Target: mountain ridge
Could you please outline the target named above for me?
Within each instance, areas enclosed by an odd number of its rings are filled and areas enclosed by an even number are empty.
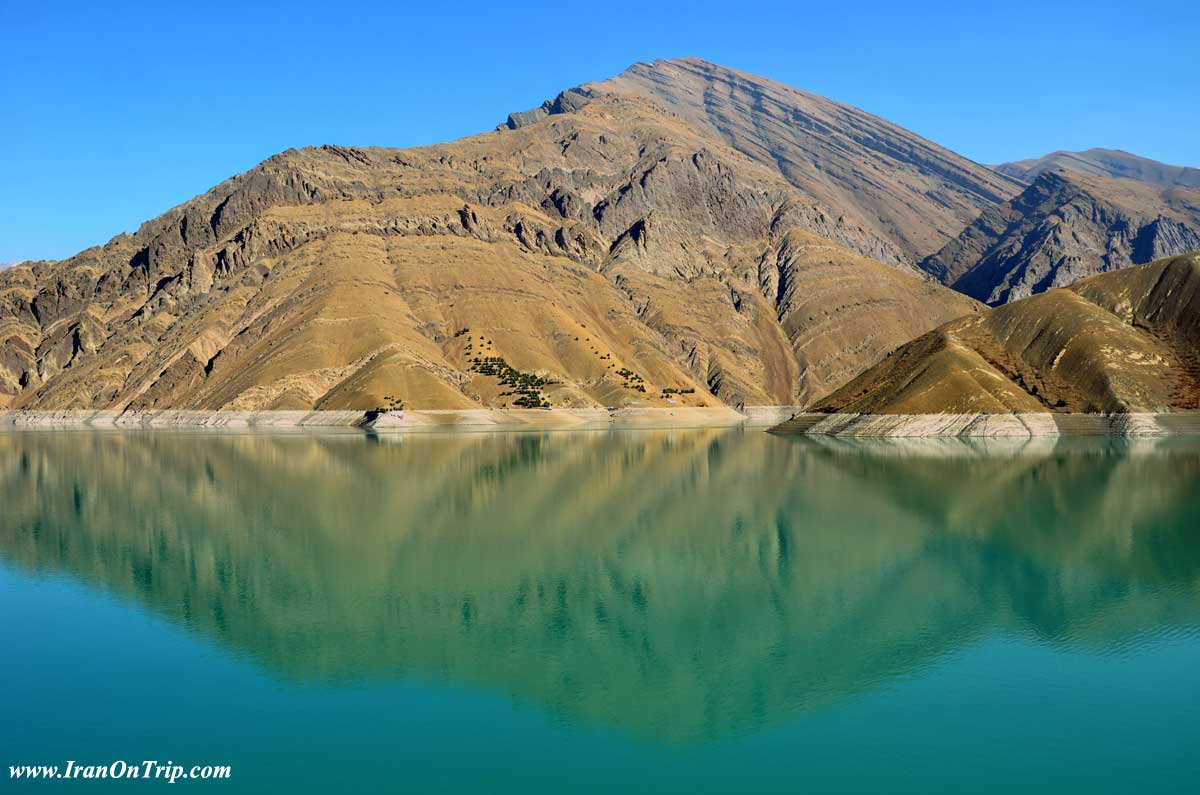
[[[638,96],[658,102],[684,118],[712,129],[736,150],[779,171],[785,179],[819,203],[837,210],[896,245],[909,262],[933,252],[985,208],[1004,201],[1020,191],[1020,183],[866,111],[749,73],[713,64],[698,58],[687,57],[636,63],[615,77],[571,88],[531,110],[510,115],[503,127],[519,126],[557,113],[570,112],[601,95],[613,93]]]
[[[1096,148],[1079,151],[1059,150],[1041,157],[1009,162],[992,167],[1003,174],[1028,183],[1045,171],[1062,168],[1093,176],[1130,179],[1162,187],[1200,188],[1200,169],[1167,164],[1120,150]]]
[[[1182,188],[1163,188],[1132,180],[1094,176],[1061,169],[1043,172],[1020,194],[1005,204],[986,210],[953,241],[919,264],[922,269],[963,293],[993,305],[1068,285],[1087,276],[1200,249],[1200,191]]]
[[[891,252],[887,241],[816,203],[768,167],[731,148],[705,129],[641,97],[609,94],[575,110],[516,129],[407,150],[330,146],[284,151],[128,233],[62,262],[25,263],[0,275],[0,402],[15,408],[366,408],[402,404],[416,409],[524,405],[599,406],[614,405],[783,404],[813,400],[913,335],[976,308],[975,303],[923,279]],[[821,283],[820,294],[796,287]]]

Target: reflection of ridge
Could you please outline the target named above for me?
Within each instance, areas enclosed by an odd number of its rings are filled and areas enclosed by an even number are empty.
[[[405,437],[401,444],[366,444],[356,435],[0,434],[0,556],[27,568],[70,572],[120,593],[292,676],[327,679],[433,676],[498,689],[560,713],[679,741],[740,731],[910,676],[991,631],[1022,631],[1053,643],[1091,648],[1137,634],[1198,625],[1200,556],[1194,528],[1200,527],[1200,449],[1186,444],[1007,443],[827,441],[716,431]]]

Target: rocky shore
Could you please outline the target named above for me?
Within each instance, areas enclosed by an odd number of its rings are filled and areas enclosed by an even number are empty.
[[[738,410],[727,407],[624,408],[620,409],[500,409],[372,411],[210,411],[170,410],[134,412],[72,410],[50,411],[0,410],[0,430],[109,429],[285,430],[289,429],[354,428],[379,432],[598,430],[735,427],[767,428],[774,433],[845,437],[906,437],[1019,438],[1098,435],[1131,437],[1200,434],[1200,412],[1083,414],[1054,413],[898,415],[894,414],[804,413],[790,406],[751,406]]]
[[[1160,436],[1185,433],[1200,434],[1200,412],[1082,414],[1084,413],[1038,413],[988,414],[902,414],[800,413],[770,429],[775,433],[821,435],[848,437],[1020,437],[1104,435],[1134,437],[1139,436]]]
[[[665,408],[581,409],[511,409],[362,411],[200,411],[172,410],[135,412],[70,410],[52,411],[0,411],[0,429],[66,429],[70,428],[123,429],[264,429],[359,428],[382,432],[455,431],[578,430],[726,427],[742,426],[771,427],[797,413],[795,406],[755,406],[742,409],[686,407]]]

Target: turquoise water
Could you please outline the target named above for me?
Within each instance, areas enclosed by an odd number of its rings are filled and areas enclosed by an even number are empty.
[[[183,791],[634,792],[1195,792],[1200,757],[1200,440],[998,443],[825,441],[737,431],[376,436],[356,434],[8,433],[0,442],[0,765],[154,760],[231,766],[231,781],[174,784]],[[98,785],[38,782],[27,791],[89,791]],[[109,782],[109,788],[150,790],[166,784]]]

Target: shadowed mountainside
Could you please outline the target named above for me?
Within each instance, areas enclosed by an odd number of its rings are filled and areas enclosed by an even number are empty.
[[[289,150],[126,234],[62,262],[23,263],[0,273],[0,408],[366,409],[402,403],[411,409],[526,405],[798,404],[817,399],[910,338],[978,308],[975,303],[920,277],[909,254],[934,245],[1010,189],[1003,178],[861,112],[713,65],[686,60],[636,66],[619,78],[562,95],[530,122],[446,144],[407,150],[335,147]],[[699,81],[706,85],[703,118],[685,105]],[[876,175],[862,183],[847,164],[863,157]],[[882,195],[867,189],[883,171],[896,172]],[[807,154],[829,158],[828,169],[815,171]],[[893,197],[904,206],[895,217],[882,212]]]
[[[1200,190],[1156,187],[1137,182],[1057,170],[1043,172],[1025,191],[1005,204],[987,209],[955,239],[920,265],[924,270],[963,293],[994,305],[1072,284],[1081,278],[1200,249]]]
[[[1189,534],[1200,525],[1197,448],[1174,443],[1052,442],[970,444],[956,440],[881,443],[783,439],[759,433],[674,433],[409,437],[396,444],[377,444],[359,435],[0,434],[0,557],[26,570],[69,573],[128,599],[289,677],[335,680],[431,678],[503,692],[542,709],[669,742],[690,742],[738,733],[851,697],[917,672],[995,632],[1017,632],[1069,647],[1200,623],[1200,562]],[[1065,532],[1047,532],[1048,515]]]
[[[1200,254],[1190,254],[1104,274],[947,324],[904,346],[820,402],[816,410],[882,414],[1047,412],[1155,412],[1200,409]]]

